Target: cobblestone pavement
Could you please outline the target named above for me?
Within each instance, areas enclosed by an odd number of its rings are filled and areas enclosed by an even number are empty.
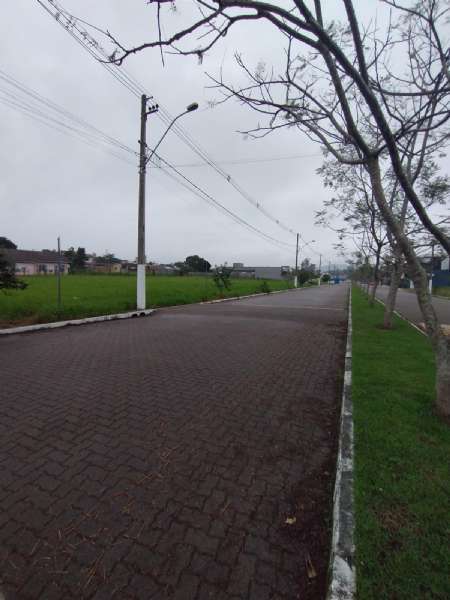
[[[324,598],[328,554],[331,501],[346,324],[347,286],[315,288],[236,302],[162,309],[150,317],[10,336],[1,339],[0,437],[0,597],[11,599],[127,598],[187,600]],[[297,519],[289,526],[288,517]]]
[[[397,297],[396,308],[400,313],[411,321],[415,323],[423,322],[423,317],[418,303],[416,294],[412,290],[412,292],[399,289]],[[439,319],[442,324],[450,324],[450,299],[433,297],[433,304]],[[380,286],[377,291],[377,297],[384,301],[386,300],[389,290],[388,286]]]

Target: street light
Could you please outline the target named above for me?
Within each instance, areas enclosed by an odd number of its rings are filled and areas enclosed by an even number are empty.
[[[140,147],[139,176],[139,192],[138,215],[138,246],[137,269],[137,295],[136,300],[137,310],[145,310],[146,306],[145,267],[145,192],[146,166],[165,137],[170,129],[179,118],[188,113],[198,109],[198,103],[191,103],[185,110],[172,120],[161,138],[149,155],[147,157],[146,131],[147,115],[157,112],[159,108],[158,104],[153,105],[147,109],[147,103],[148,99],[146,95],[141,95],[141,124]]]

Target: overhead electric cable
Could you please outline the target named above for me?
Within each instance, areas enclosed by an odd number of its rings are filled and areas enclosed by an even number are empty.
[[[135,153],[135,151],[131,148],[110,135],[100,130],[96,127],[64,108],[27,86],[8,74],[0,68],[0,80],[15,88],[25,95],[32,98],[36,101],[55,111],[65,118],[67,118],[75,123],[92,132],[98,135],[106,141],[128,152]],[[11,94],[11,92],[6,91],[6,93]]]
[[[288,160],[292,160],[296,159],[314,157],[321,156],[323,155],[315,153],[317,154],[297,155],[292,155],[269,157],[265,158],[251,159],[245,159],[223,160],[219,159],[216,164],[223,165],[241,165],[256,164],[270,162],[274,162]],[[178,168],[188,168],[203,167],[208,166],[203,160],[203,162],[189,163],[174,165]],[[154,166],[150,168],[158,168]]]
[[[39,123],[84,143],[89,146],[103,151],[131,165],[136,166],[136,163],[114,152],[105,146],[95,142],[86,136],[82,136],[81,133],[75,130],[71,132],[71,128],[66,125],[60,124],[56,121],[46,117],[38,115],[37,112],[31,110],[22,104],[0,96],[0,103],[1,103],[21,113]]]
[[[155,154],[155,157],[180,177],[182,178],[183,182],[180,182],[177,178],[171,177],[195,193],[200,197],[216,207],[229,216],[235,221],[261,236],[265,239],[279,246],[286,247],[295,247],[295,245],[277,239],[249,223],[244,219],[223,205],[212,196],[178,170],[178,169],[158,154]],[[159,165],[159,166],[165,173],[170,175],[167,170]],[[151,162],[155,162],[153,158]]]
[[[70,136],[80,140],[92,147],[98,147],[119,159],[135,166],[137,165],[124,157],[109,150],[108,145],[118,149],[128,154],[135,155],[134,151],[119,140],[110,136],[91,124],[7,74],[0,69],[0,78],[7,82],[24,95],[25,99],[9,89],[0,89],[0,102],[22,113],[38,122]],[[175,181],[189,190],[234,221],[266,240],[280,247],[293,246],[267,234],[244,219],[226,207],[179,171],[165,159],[155,154],[160,163],[164,163],[165,167],[158,166],[164,173]],[[56,112],[57,118],[49,111]],[[177,177],[171,173],[169,169],[176,173]],[[68,123],[60,119],[69,119]],[[79,124],[83,125],[81,130]]]
[[[36,0],[42,8],[56,20],[88,53],[136,96],[138,97],[146,92],[145,88],[121,66],[120,67],[111,61],[114,53],[109,54],[97,40],[85,29],[79,26],[78,22],[83,22],[86,26],[102,32],[102,30],[85,21],[79,20],[62,6],[57,0]],[[294,229],[286,225],[279,219],[266,210],[260,201],[253,198],[213,159],[206,152],[179,124],[175,124],[172,130],[186,145],[221,176],[248,202],[281,228],[293,235],[297,233]],[[173,121],[173,115],[159,103],[159,111],[155,114],[167,125]]]

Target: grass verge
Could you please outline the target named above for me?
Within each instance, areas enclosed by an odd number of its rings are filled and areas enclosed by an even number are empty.
[[[53,276],[34,276],[23,278],[29,285],[25,290],[11,291],[0,293],[0,328],[16,324],[30,324],[124,312],[132,310],[136,307],[136,277],[127,275],[69,275],[62,278],[62,308],[58,312],[57,301],[57,279]],[[193,277],[148,276],[146,280],[147,292],[147,308],[185,304],[225,297],[239,296],[256,293],[263,291],[263,280],[239,279],[232,280],[230,290],[225,290],[221,296],[211,278]],[[270,291],[288,289],[292,286],[288,281],[266,280]]]
[[[435,369],[433,354],[427,339],[401,319],[396,318],[394,331],[381,330],[383,308],[379,305],[370,308],[361,290],[355,288],[352,293],[353,311],[353,379],[352,394],[354,407],[356,472],[355,479],[356,537],[358,599],[363,600],[450,599],[450,521],[450,482],[449,478],[450,428],[439,421],[432,413]]]
[[[450,298],[450,287],[438,287],[433,289],[433,293],[434,295],[443,297]]]

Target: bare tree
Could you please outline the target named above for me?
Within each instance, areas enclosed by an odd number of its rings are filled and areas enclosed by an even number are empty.
[[[404,164],[403,153],[414,145],[413,155],[420,161],[421,148],[435,149],[448,138],[450,84],[449,73],[449,52],[442,38],[442,25],[448,18],[450,11],[448,0],[384,1],[392,10],[392,18],[381,37],[375,25],[360,26],[352,0],[342,0],[344,17],[342,25],[325,21],[325,2],[314,0],[312,9],[302,0],[272,2],[255,0],[195,0],[200,16],[184,29],[132,48],[126,48],[110,35],[117,47],[112,60],[119,64],[131,54],[152,47],[167,48],[180,54],[201,57],[241,21],[267,21],[278,31],[284,40],[286,65],[283,73],[279,74],[261,65],[254,70],[247,67],[241,56],[236,57],[248,81],[242,86],[234,86],[217,77],[213,79],[227,97],[234,97],[266,117],[266,125],[249,132],[261,136],[282,127],[296,127],[320,144],[342,164],[364,164],[370,180],[371,191],[393,241],[407,261],[429,336],[436,354],[436,409],[443,417],[450,418],[450,340],[446,338],[438,322],[428,291],[427,276],[399,219],[390,206],[382,181],[383,161],[388,161],[407,202],[414,210],[423,227],[450,253],[450,240],[444,229],[435,223],[419,195],[416,182]],[[168,0],[148,0],[157,7],[157,19],[161,18],[161,6],[177,4]],[[400,70],[394,68],[393,55],[403,57]]]
[[[363,165],[342,165],[334,159],[325,161],[319,172],[322,176],[326,187],[337,192],[334,196],[324,202],[324,208],[316,213],[316,223],[335,229],[341,244],[345,240],[350,240],[360,254],[364,256],[369,262],[373,259],[374,265],[369,297],[370,305],[374,305],[377,288],[380,282],[380,273],[383,253],[389,244],[389,240],[385,224],[372,193],[367,173]],[[337,217],[341,218],[344,224],[336,229],[332,224]]]
[[[359,252],[374,262],[375,266],[371,296],[371,304],[375,297],[381,264],[389,269],[390,286],[385,306],[383,327],[391,329],[398,288],[404,271],[404,257],[391,233],[386,227],[373,197],[365,168],[361,165],[342,165],[334,159],[327,159],[318,171],[322,176],[326,187],[337,193],[324,202],[324,208],[316,212],[316,223],[332,228],[338,235],[340,240],[349,239]],[[416,250],[424,246],[430,246],[430,240],[423,241],[426,233],[415,212],[409,205],[392,170],[389,169],[383,173],[383,183],[390,208],[396,216],[404,232]],[[414,162],[408,154],[405,159],[411,173],[415,176],[418,191],[424,205],[427,209],[444,204],[450,192],[450,182],[448,176],[442,176],[438,167],[432,159],[422,160],[413,171]],[[450,222],[449,217],[435,217],[438,225],[445,228]],[[337,228],[333,224],[338,217],[344,220],[344,225]]]

